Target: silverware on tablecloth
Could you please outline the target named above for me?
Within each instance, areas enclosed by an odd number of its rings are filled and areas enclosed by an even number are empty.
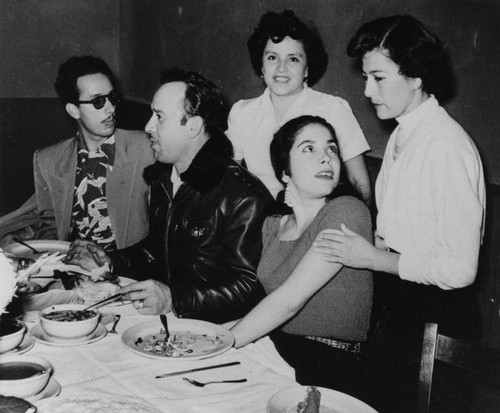
[[[213,381],[205,382],[201,382],[191,379],[184,377],[182,379],[189,383],[198,387],[204,387],[209,384],[230,383],[240,383],[247,382],[247,378],[242,379],[226,380]]]
[[[112,327],[109,331],[110,334],[118,334],[116,330],[116,327],[119,321],[120,321],[121,315],[119,314],[115,314],[113,323]]]
[[[154,377],[157,378],[162,378],[175,376],[194,372],[206,370],[219,368],[241,364],[241,362],[239,361],[234,361],[236,362],[232,362],[221,364],[209,366],[186,370],[169,373],[156,376]]]
[[[14,241],[30,249],[33,253],[38,254],[42,254],[48,252],[47,250],[43,250],[43,251],[38,250],[32,246],[25,242],[19,238],[18,237],[14,237],[13,240]]]
[[[93,308],[97,308],[110,303],[117,300],[123,296],[125,294],[121,293],[120,293],[113,295],[103,300],[97,302],[91,305],[86,307],[82,310],[80,311],[85,311]]]
[[[161,314],[160,317],[162,323],[165,329],[165,334],[166,334],[164,342],[167,343],[170,336],[168,325],[167,318],[165,314]]]

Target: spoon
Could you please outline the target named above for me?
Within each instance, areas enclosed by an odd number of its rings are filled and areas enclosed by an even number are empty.
[[[42,254],[47,252],[49,251],[40,251],[33,247],[27,243],[23,241],[19,238],[18,237],[14,237],[13,240],[18,243],[28,248],[34,252],[32,253],[38,254]]]
[[[161,314],[160,317],[162,323],[165,329],[165,335],[166,333],[165,342],[166,344],[168,340],[169,339],[170,335],[168,327],[167,318],[165,314]]]
[[[194,385],[198,387],[203,387],[209,384],[222,383],[240,383],[247,382],[247,379],[226,380],[217,381],[201,382],[191,379],[184,377],[183,376],[183,380],[187,381],[189,383]]]

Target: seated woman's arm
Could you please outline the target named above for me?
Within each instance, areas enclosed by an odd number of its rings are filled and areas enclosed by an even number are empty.
[[[277,289],[265,298],[246,316],[235,325],[231,330],[235,337],[235,347],[241,347],[265,335],[281,325],[299,312],[309,299],[341,270],[342,265],[321,260],[321,255],[310,248],[295,268],[289,278]]]

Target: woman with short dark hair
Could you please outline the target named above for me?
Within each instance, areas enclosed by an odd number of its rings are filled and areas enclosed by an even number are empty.
[[[379,119],[396,119],[398,125],[389,139],[375,187],[376,203],[378,211],[374,246],[346,225],[339,231],[334,229],[323,232],[316,242],[317,252],[325,254],[324,259],[347,267],[368,269],[379,272],[377,290],[385,293],[376,299],[392,307],[394,319],[390,324],[399,349],[393,351],[393,356],[401,358],[390,364],[399,366],[396,375],[398,391],[391,391],[391,395],[404,394],[417,385],[424,322],[437,322],[441,333],[457,337],[476,338],[479,325],[476,290],[466,287],[475,282],[478,265],[478,256],[484,228],[485,200],[485,185],[481,160],[475,144],[466,132],[441,106],[437,99],[446,97],[445,83],[449,81],[446,51],[438,37],[414,17],[397,15],[377,19],[363,25],[349,43],[348,54],[361,60],[365,82],[364,93],[371,101]],[[441,395],[454,412],[467,406],[466,393],[469,385],[446,379],[444,374],[433,392]],[[395,346],[394,337],[389,344]],[[414,406],[414,399],[407,404]]]
[[[268,12],[263,16],[247,43],[254,72],[263,79],[267,88],[261,96],[253,99],[241,100],[234,105],[229,116],[227,133],[233,144],[235,160],[245,161],[247,168],[261,179],[275,198],[284,187],[274,176],[269,154],[269,146],[274,133],[287,121],[302,115],[312,115],[324,117],[335,128],[339,142],[340,155],[345,164],[348,179],[359,191],[368,204],[372,198],[369,178],[362,154],[370,149],[360,127],[347,102],[341,98],[316,91],[310,88],[321,78],[326,69],[328,58],[318,31],[304,23],[290,9],[280,13]]]

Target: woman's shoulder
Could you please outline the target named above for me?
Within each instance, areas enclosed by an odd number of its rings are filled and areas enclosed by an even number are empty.
[[[357,198],[351,195],[342,195],[328,201],[325,208],[330,214],[333,210],[335,213],[344,212],[361,215],[369,214],[368,208],[364,202]]]
[[[354,196],[348,195],[343,195],[328,201],[318,215],[317,223],[319,227],[318,230],[329,228],[339,229],[342,223],[354,231],[360,233],[366,237],[370,236],[372,227],[371,217],[370,212],[366,204]]]
[[[309,88],[307,92],[308,100],[311,100],[314,104],[316,106],[330,110],[333,108],[340,110],[345,110],[351,112],[353,112],[348,102],[344,98],[334,95],[322,92]]]
[[[263,99],[263,95],[260,95],[260,96],[252,98],[246,99],[241,99],[234,103],[231,109],[231,114],[235,114],[246,111],[259,108],[262,104]]]

